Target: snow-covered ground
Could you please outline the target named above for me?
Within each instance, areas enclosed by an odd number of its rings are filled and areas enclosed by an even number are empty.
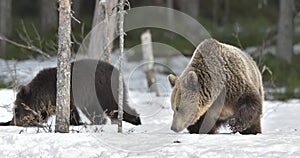
[[[147,86],[141,63],[127,63],[125,79],[129,90],[129,103],[140,113],[142,121],[142,126],[135,126],[124,122],[124,130],[122,134],[117,133],[117,126],[109,124],[101,126],[75,127],[70,127],[72,132],[68,134],[52,133],[48,133],[41,129],[33,127],[29,128],[8,126],[0,126],[0,157],[84,157],[110,157],[114,158],[125,157],[217,157],[300,157],[300,100],[291,100],[286,102],[276,101],[265,101],[264,104],[262,122],[263,134],[251,135],[230,134],[225,128],[220,131],[224,134],[209,135],[189,134],[185,131],[180,133],[175,133],[169,129],[172,121],[172,111],[170,107],[170,101],[169,97],[171,90],[166,78],[167,74],[162,73],[166,70],[165,64],[170,68],[179,67],[174,70],[180,72],[180,68],[184,68],[188,60],[176,57],[171,60],[160,59],[161,66],[156,66],[159,72],[156,76],[159,84],[160,96],[155,95],[147,92]],[[9,71],[15,67],[17,74],[18,83],[27,83],[34,77],[37,72],[45,67],[55,66],[55,58],[49,61],[43,62],[32,60],[17,63],[0,61],[0,77],[5,78],[11,83]],[[0,89],[0,122],[4,122],[10,120],[12,116],[12,110],[15,93],[12,89]]]

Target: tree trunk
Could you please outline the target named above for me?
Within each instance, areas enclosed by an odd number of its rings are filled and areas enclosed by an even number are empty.
[[[191,16],[197,20],[199,20],[199,3],[200,5],[199,1],[201,0],[178,0],[176,1],[178,8],[179,6],[179,10]]]
[[[228,20],[229,14],[229,0],[214,0],[213,3],[213,24],[214,28],[218,28],[223,27]]]
[[[11,10],[12,0],[1,0],[0,3],[0,36],[1,36],[5,37],[9,35],[11,31]],[[0,57],[3,57],[4,59],[6,52],[6,42],[4,41],[0,41]]]
[[[157,6],[163,6],[164,4],[164,0],[154,0],[154,4]]]
[[[154,58],[153,54],[152,41],[151,32],[148,30],[142,34],[141,37],[142,49],[144,62],[146,63],[145,66],[145,71],[148,84],[148,88],[150,89],[150,92],[152,92],[156,93],[157,96],[159,96],[159,94],[156,82],[154,67]]]
[[[119,41],[120,52],[119,63],[119,87],[118,104],[118,133],[122,133],[122,129],[123,111],[123,95],[124,91],[123,82],[123,68],[124,50],[124,12],[125,0],[120,0],[119,9],[119,34],[120,32]]]
[[[278,25],[277,42],[277,57],[285,61],[289,62],[292,60],[293,52],[293,46],[294,30],[294,26],[293,19],[295,10],[294,9],[294,0],[280,0],[279,17]]]
[[[46,33],[48,31],[57,27],[58,21],[57,3],[57,1],[55,0],[41,0],[40,3],[41,4],[40,11],[40,20],[41,18],[40,25],[40,30],[42,34]]]
[[[169,28],[173,28],[174,22],[174,17],[173,12],[174,11],[170,10],[168,12],[168,23],[169,27],[168,25]],[[173,0],[167,0],[167,7],[173,9],[174,7]]]
[[[93,30],[91,34],[90,41],[89,49],[88,52],[91,57],[104,60],[105,61],[111,63],[111,55],[113,43],[116,27],[116,13],[117,9],[114,8],[117,6],[118,0],[111,0],[107,1],[101,0],[96,0],[94,12],[93,25]]]
[[[56,132],[67,133],[69,132],[69,128],[70,106],[70,73],[71,65],[70,61],[71,53],[70,49],[71,45],[71,7],[70,0],[59,0],[59,18],[58,39],[58,43],[57,72],[57,97],[56,104],[57,102],[56,111],[56,121],[55,130]]]

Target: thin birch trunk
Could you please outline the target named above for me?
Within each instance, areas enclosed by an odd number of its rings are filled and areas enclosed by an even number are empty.
[[[125,0],[120,0],[119,9],[119,35],[120,33],[119,40],[120,53],[119,62],[119,84],[118,107],[118,133],[122,133],[122,129],[123,111],[123,95],[124,91],[123,82],[123,69],[124,51],[124,11]]]
[[[58,0],[59,6],[59,15],[58,42],[57,73],[57,96],[56,105],[57,103],[56,110],[56,119],[55,132],[68,133],[69,131],[70,104],[70,69],[71,64],[70,61],[71,53],[70,49],[71,45],[71,7],[70,0]]]

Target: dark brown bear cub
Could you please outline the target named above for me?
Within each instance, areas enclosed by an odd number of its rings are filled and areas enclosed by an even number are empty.
[[[92,124],[103,124],[103,115],[107,115],[112,120],[117,119],[118,101],[118,70],[110,64],[102,61],[86,59],[73,62],[71,66],[72,70],[71,77],[71,91],[70,114],[70,125],[81,125],[80,117],[77,109],[80,109],[84,115],[85,114]],[[16,97],[14,112],[15,113],[13,119],[9,122],[0,124],[1,125],[19,125],[17,126],[31,125],[35,126],[45,122],[49,116],[55,114],[56,98],[56,80],[57,68],[50,68],[40,71],[30,83],[21,87]],[[132,124],[137,125],[141,124],[140,118],[138,113],[127,104],[127,95],[125,89],[124,98],[124,111],[123,120]]]

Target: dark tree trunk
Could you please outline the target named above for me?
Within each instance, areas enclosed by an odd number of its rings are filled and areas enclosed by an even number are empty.
[[[40,6],[41,4],[40,11],[40,32],[43,34],[52,29],[55,29],[57,27],[58,21],[57,0],[40,0]]]
[[[173,11],[168,11],[168,24],[169,26],[168,27],[172,28],[174,24],[174,18]],[[172,8],[173,10],[174,6],[174,1],[172,0],[167,0],[167,6],[168,8]]]
[[[5,37],[9,35],[11,31],[11,10],[12,0],[1,0],[0,3],[0,36]],[[6,42],[4,41],[0,41],[0,57],[3,57],[3,59],[6,55]]]
[[[225,24],[228,20],[229,14],[229,0],[214,0],[213,3],[213,22],[214,28],[219,28],[225,25]]]
[[[165,4],[164,1],[165,0],[154,0],[154,4],[158,6],[163,6]]]
[[[295,0],[280,0],[279,20],[278,23],[277,43],[277,57],[285,61],[289,62],[292,60],[293,52],[293,48],[294,28],[294,24],[293,19],[295,14],[294,1]]]
[[[199,20],[199,10],[200,0],[176,0],[176,5],[179,9],[181,11],[191,16],[197,20]]]

